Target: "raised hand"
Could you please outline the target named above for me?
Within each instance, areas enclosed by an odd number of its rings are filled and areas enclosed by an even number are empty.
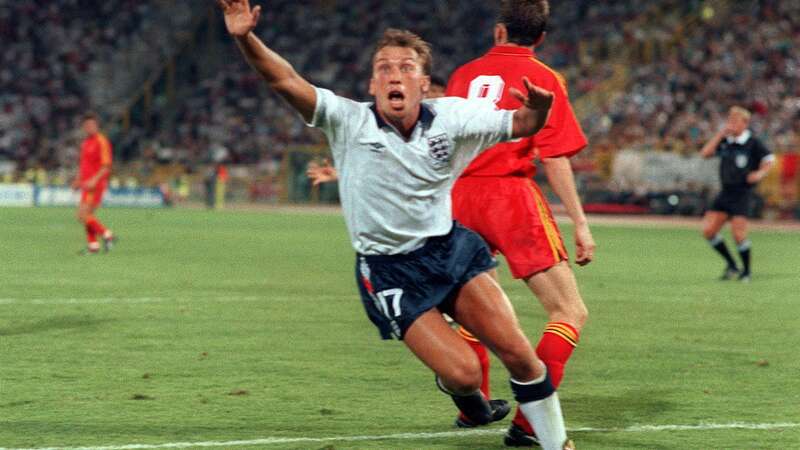
[[[307,167],[306,176],[311,179],[314,186],[324,183],[335,181],[338,179],[338,174],[335,168],[331,166],[329,161],[326,158],[320,165],[315,161],[310,162]]]
[[[526,106],[531,109],[538,112],[548,112],[552,104],[554,96],[552,92],[543,89],[531,83],[527,77],[523,77],[523,83],[527,91],[527,95],[524,94],[516,88],[510,88],[509,93]]]
[[[523,77],[523,83],[525,87],[526,94],[513,87],[508,90],[510,94],[523,104],[523,107],[516,110],[514,114],[514,123],[512,136],[516,138],[532,136],[544,127],[547,122],[554,97],[553,93],[532,84],[527,77]]]
[[[226,26],[229,33],[234,36],[244,36],[251,32],[257,24],[260,16],[261,10],[261,6],[250,7],[249,0],[217,0],[217,2],[223,10]]]

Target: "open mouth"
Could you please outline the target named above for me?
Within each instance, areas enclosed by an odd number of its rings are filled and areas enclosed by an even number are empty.
[[[391,107],[396,108],[402,108],[405,97],[401,91],[397,90],[391,90],[388,95],[388,99]]]

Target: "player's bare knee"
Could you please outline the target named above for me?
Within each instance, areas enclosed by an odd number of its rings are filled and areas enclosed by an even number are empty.
[[[468,394],[474,392],[480,388],[482,377],[481,368],[476,358],[474,364],[470,363],[460,364],[449,368],[446,374],[440,374],[441,379],[449,390],[457,394]]]
[[[578,302],[571,308],[569,320],[566,322],[578,329],[578,330],[582,329],[588,319],[588,310],[585,305],[582,301]]]

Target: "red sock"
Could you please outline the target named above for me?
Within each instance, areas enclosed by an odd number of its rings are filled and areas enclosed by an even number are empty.
[[[543,362],[547,368],[550,379],[554,387],[558,388],[563,377],[564,372],[564,368],[579,340],[579,332],[572,326],[563,322],[549,322],[546,327],[536,349],[537,355]],[[533,434],[533,429],[518,407],[514,418],[513,423],[521,427],[529,434]]]
[[[485,346],[476,338],[470,333],[462,327],[459,327],[458,333],[467,343],[471,347],[478,357],[481,367],[482,374],[481,391],[487,399],[491,399],[490,394],[490,385],[489,378],[490,362],[488,352]],[[466,417],[461,414],[462,419]]]
[[[93,216],[90,216],[87,221],[87,228],[90,226],[96,235],[103,235],[106,231],[105,226]]]
[[[93,244],[97,244],[97,237],[93,227],[87,222],[85,225],[85,227],[88,245],[89,243],[91,247]]]

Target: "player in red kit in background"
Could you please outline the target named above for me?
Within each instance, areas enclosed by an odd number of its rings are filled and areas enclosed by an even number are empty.
[[[98,117],[91,112],[83,116],[82,129],[86,136],[81,145],[80,154],[79,171],[71,187],[82,190],[77,215],[78,219],[85,227],[87,239],[87,246],[82,254],[95,254],[100,250],[99,237],[103,242],[103,246],[106,251],[110,250],[114,242],[114,235],[94,215],[97,208],[101,205],[103,196],[107,186],[107,181],[111,172],[112,158],[112,147],[106,136],[100,132]]]
[[[536,349],[539,357],[546,364],[551,381],[556,386],[560,385],[565,365],[577,343],[588,314],[577,287],[560,234],[547,202],[533,179],[535,172],[534,157],[541,161],[551,187],[561,200],[575,227],[576,263],[583,266],[592,260],[595,245],[577,193],[569,158],[583,149],[587,142],[570,105],[564,78],[535,58],[534,48],[543,42],[550,7],[546,0],[504,0],[494,34],[495,46],[487,54],[462,66],[454,72],[448,84],[447,95],[474,98],[485,98],[501,109],[515,109],[520,104],[509,92],[509,88],[523,89],[520,79],[525,75],[535,84],[553,92],[555,97],[550,116],[544,128],[535,136],[497,145],[478,156],[464,172],[455,185],[452,196],[454,218],[481,235],[493,250],[505,256],[513,276],[524,281],[543,305],[550,319]],[[519,410],[505,438],[506,446],[533,446],[537,443],[534,431]],[[459,331],[478,354],[483,370],[482,392],[489,398],[489,361],[486,348],[463,328]],[[467,428],[472,424],[461,414],[455,423]]]

